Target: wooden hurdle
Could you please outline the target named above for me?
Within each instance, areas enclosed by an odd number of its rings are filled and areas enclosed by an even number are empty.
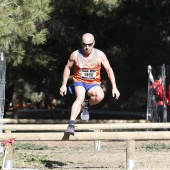
[[[106,124],[77,124],[75,130],[113,130],[135,130],[158,129],[170,129],[170,123],[110,123]],[[9,130],[14,131],[12,130],[27,131],[31,131],[29,130],[35,131],[39,131],[43,130],[48,131],[62,131],[66,130],[67,126],[67,124],[5,124],[2,126],[2,130]]]
[[[68,119],[17,119],[5,118],[1,120],[3,124],[68,124]],[[91,124],[107,123],[149,123],[150,121],[142,119],[136,119],[126,120],[122,119],[124,120],[118,119],[119,120],[111,119],[90,119],[88,122],[84,122],[80,119],[76,119],[76,124],[89,124],[93,123]]]
[[[170,131],[167,130],[170,129],[170,123],[113,123],[111,124],[78,124],[75,130],[75,136],[71,136],[66,133],[62,132],[67,128],[67,124],[61,124],[55,125],[47,124],[43,125],[29,124],[13,124],[9,125],[7,124],[2,126],[3,131],[9,133],[2,133],[0,136],[0,140],[6,140],[14,137],[16,141],[73,141],[103,141],[107,140],[114,141],[121,140],[126,141],[126,169],[131,170],[135,168],[135,140],[170,140]],[[160,131],[154,131],[154,129],[160,129]]]

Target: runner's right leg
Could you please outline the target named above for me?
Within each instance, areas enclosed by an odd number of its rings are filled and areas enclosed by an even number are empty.
[[[76,86],[75,89],[76,99],[73,104],[71,109],[71,113],[70,117],[69,124],[66,131],[64,132],[71,133],[69,134],[74,135],[75,121],[77,117],[80,112],[82,103],[83,103],[85,96],[85,92],[86,92],[84,87],[80,86]]]

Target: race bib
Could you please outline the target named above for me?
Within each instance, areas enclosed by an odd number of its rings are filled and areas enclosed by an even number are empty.
[[[96,70],[81,70],[81,75],[82,79],[92,80],[95,79],[96,75]]]

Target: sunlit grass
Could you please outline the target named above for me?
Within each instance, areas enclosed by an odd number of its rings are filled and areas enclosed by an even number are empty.
[[[14,168],[30,168],[42,170],[53,169],[67,169],[82,170],[86,169],[91,170],[122,170],[126,169],[126,142],[122,143],[121,148],[116,148],[116,142],[109,142],[108,141],[106,145],[105,142],[101,142],[101,151],[95,151],[93,147],[88,146],[85,141],[82,145],[77,142],[67,143],[60,144],[59,146],[48,146],[29,143],[15,142],[13,146],[13,156]],[[136,147],[135,164],[135,170],[169,170],[170,166],[169,161],[166,160],[170,157],[166,157],[170,154],[170,145],[162,142],[160,143],[155,142],[151,142],[146,144],[145,143],[141,144]],[[0,163],[2,166],[3,155],[0,155]]]

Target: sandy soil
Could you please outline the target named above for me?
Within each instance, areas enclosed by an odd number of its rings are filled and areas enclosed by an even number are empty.
[[[17,166],[19,168],[37,168],[40,170],[54,169],[59,170],[59,169],[64,170],[126,170],[126,141],[102,141],[100,150],[95,150],[94,145],[94,141],[76,141],[78,142],[72,141],[64,141],[56,142],[33,142],[39,145],[51,146],[55,148],[54,150],[38,150],[16,151],[21,152],[26,154],[27,158],[29,154],[36,155],[40,155],[45,157],[44,161],[38,164],[34,164],[30,162],[27,166],[21,159],[19,163],[14,161],[14,166]],[[170,170],[170,148],[158,150],[152,150],[148,151],[142,146],[151,145],[155,143],[160,144],[164,144],[170,147],[170,141],[136,141],[135,160],[135,170]]]

